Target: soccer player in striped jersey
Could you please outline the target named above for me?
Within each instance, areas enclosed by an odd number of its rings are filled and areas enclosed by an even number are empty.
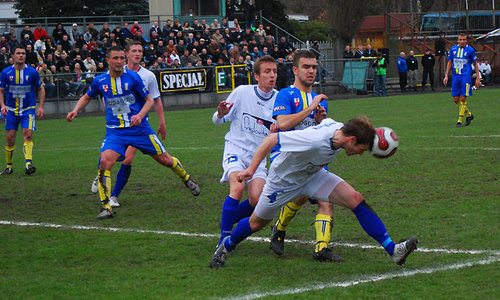
[[[275,100],[277,92],[274,88],[277,76],[277,66],[274,58],[270,56],[264,56],[256,61],[254,65],[254,76],[258,85],[242,85],[237,87],[226,100],[219,103],[217,110],[213,115],[212,120],[214,124],[222,124],[226,122],[231,122],[230,129],[225,136],[225,144],[222,165],[224,171],[220,183],[228,181],[230,190],[223,204],[221,220],[221,234],[219,243],[227,236],[231,234],[233,225],[243,218],[251,215],[262,191],[267,173],[265,160],[259,165],[255,174],[244,182],[239,182],[236,178],[238,172],[247,168],[255,151],[264,138],[271,130],[275,130],[272,115]],[[246,187],[249,198],[240,203],[241,197]]]
[[[237,179],[242,181],[251,178],[262,161],[275,145],[281,147],[281,153],[274,160],[269,169],[269,173],[261,195],[251,216],[243,219],[238,223],[232,233],[223,240],[217,248],[212,258],[211,264],[212,268],[219,268],[223,266],[227,258],[240,242],[267,225],[282,207],[299,196],[313,197],[319,201],[332,203],[350,209],[357,218],[359,223],[365,232],[379,243],[391,257],[396,264],[401,265],[405,263],[407,256],[416,249],[418,241],[416,236],[397,244],[390,237],[383,222],[365,200],[362,195],[340,177],[327,171],[323,168],[334,160],[343,148],[348,156],[355,155],[361,155],[372,148],[375,135],[375,129],[371,121],[366,116],[360,116],[349,121],[345,124],[326,118],[318,125],[301,130],[273,133],[267,136],[256,151],[248,168],[238,174]]]
[[[317,117],[326,117],[327,113],[327,96],[323,94],[318,94],[312,91],[312,86],[314,82],[317,71],[318,64],[314,53],[307,51],[303,51],[297,53],[294,57],[293,71],[295,76],[295,80],[294,84],[287,88],[280,90],[276,99],[273,116],[277,121],[277,125],[280,131],[301,130],[318,124]],[[331,233],[333,226],[333,207],[331,203],[327,202],[318,202],[318,210],[315,219],[316,242],[313,254],[313,259],[320,261],[333,261],[337,262],[342,261],[342,258],[334,253],[328,246],[331,238]],[[278,218],[272,228],[271,245],[271,249],[278,255],[284,254],[284,241],[287,227],[289,223],[293,218],[298,210],[307,202],[308,197],[300,197],[285,205],[281,211]],[[271,161],[280,155],[280,150],[277,146],[271,153]]]
[[[102,94],[106,104],[106,135],[101,147],[101,159],[98,178],[99,184],[99,194],[103,208],[96,218],[101,219],[113,218],[113,213],[109,201],[111,194],[111,183],[110,170],[120,156],[125,156],[128,147],[132,146],[151,156],[155,160],[162,165],[169,168],[182,179],[186,186],[195,194],[199,194],[199,187],[195,180],[186,172],[178,160],[167,153],[162,143],[149,124],[147,118],[148,112],[154,105],[154,101],[141,79],[135,72],[124,68],[125,62],[125,53],[121,47],[112,47],[107,50],[106,58],[109,65],[109,71],[98,76],[94,79],[86,94],[81,97],[73,110],[67,114],[66,120],[71,122],[77,115],[90,101],[92,97]]]
[[[160,125],[157,133],[164,141],[166,133],[166,126],[163,105],[161,101],[160,94],[156,78],[154,73],[140,66],[143,56],[143,48],[141,42],[135,41],[128,44],[125,49],[125,53],[127,58],[127,63],[126,68],[135,72],[139,75],[152,97],[154,101],[154,107],[158,115]],[[127,183],[131,173],[132,168],[132,164],[137,148],[130,146],[127,149],[124,159],[122,160],[120,168],[117,174],[116,182],[109,200],[111,207],[119,207],[118,197]],[[96,193],[98,192],[98,174],[92,183],[91,191]]]
[[[448,82],[448,74],[452,68],[452,89],[451,93],[453,100],[459,107],[459,115],[456,127],[461,127],[462,125],[464,115],[468,115],[466,117],[465,126],[468,126],[474,118],[474,116],[467,106],[467,97],[472,95],[472,78],[473,66],[477,76],[476,77],[475,86],[477,89],[480,85],[480,74],[477,62],[476,52],[471,46],[467,45],[467,35],[461,32],[458,36],[458,44],[451,47],[448,57],[448,61],[445,76],[443,80],[444,85],[446,86]]]
[[[0,104],[2,116],[6,116],[5,128],[7,133],[7,141],[5,149],[7,167],[0,174],[1,175],[9,175],[13,173],[13,154],[15,147],[16,134],[20,123],[23,130],[23,150],[25,158],[25,174],[30,175],[34,174],[37,168],[32,164],[33,148],[33,133],[36,129],[35,124],[35,116],[36,102],[35,89],[38,93],[39,99],[38,117],[42,118],[44,114],[45,89],[37,71],[33,68],[25,64],[26,56],[26,49],[22,46],[17,46],[14,50],[14,64],[4,69],[0,75]]]

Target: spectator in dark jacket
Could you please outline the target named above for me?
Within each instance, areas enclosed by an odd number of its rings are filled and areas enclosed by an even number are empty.
[[[349,59],[354,58],[354,54],[351,50],[351,49],[350,45],[346,45],[345,48],[343,55],[344,60],[345,59]]]
[[[53,31],[52,36],[56,44],[60,42],[61,39],[62,41],[63,36],[68,34],[61,23],[59,23]]]
[[[414,55],[414,51],[413,50],[409,52],[409,55],[406,60],[408,67],[408,71],[409,87],[415,91],[417,91],[416,85],[417,83],[418,62]]]
[[[424,90],[426,86],[427,76],[429,77],[430,84],[433,91],[434,91],[434,74],[433,70],[435,63],[435,56],[431,53],[429,48],[426,48],[424,54],[422,58],[421,63],[423,67],[422,82],[422,90]]]

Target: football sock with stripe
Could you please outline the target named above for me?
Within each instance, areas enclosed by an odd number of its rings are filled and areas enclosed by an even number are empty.
[[[26,165],[31,164],[32,158],[33,148],[34,146],[32,141],[28,141],[30,142],[24,142],[23,147],[23,151],[25,158]]]
[[[102,206],[105,208],[109,209],[111,212],[111,208],[109,204],[109,200],[111,191],[111,175],[110,170],[99,170],[98,176],[99,186],[98,185],[99,194]]]
[[[239,203],[237,208],[236,215],[234,222],[235,223],[239,222],[240,220],[246,217],[250,217],[253,212],[255,207],[253,207],[250,203],[248,199],[246,199],[246,200]]]
[[[6,159],[6,163],[8,168],[12,168],[13,164],[13,153],[16,147],[14,146],[10,147],[6,146],[5,149]]]
[[[236,219],[239,200],[233,198],[228,195],[225,200],[223,206],[222,210],[221,223],[221,234],[219,244],[227,236],[231,234],[233,227],[234,223],[237,222]]]
[[[118,171],[115,185],[111,194],[111,196],[119,197],[120,194],[127,183],[132,169],[132,165],[121,164],[120,170]]]
[[[376,240],[379,244],[383,246],[386,251],[392,256],[395,244],[387,233],[385,225],[383,223],[368,204],[364,200],[356,207],[352,211],[356,216],[360,224],[367,234]]]
[[[463,123],[462,122],[466,109],[466,105],[463,103],[461,103],[459,107],[459,115],[458,120],[457,122]]]
[[[327,247],[331,237],[331,231],[333,227],[333,219],[331,216],[323,214],[317,214],[316,216],[315,225],[316,235],[315,252],[318,252]]]
[[[277,226],[278,230],[282,231],[286,231],[286,229],[289,223],[293,218],[298,210],[303,206],[299,205],[293,202],[290,202],[281,209],[279,217],[273,226]]]
[[[251,235],[253,232],[250,226],[249,221],[250,217],[249,217],[242,219],[237,225],[233,231],[229,239],[226,240],[224,245],[227,250],[232,251],[233,251],[236,246],[242,241]]]
[[[190,177],[190,175],[186,172],[181,163],[176,157],[172,157],[173,161],[173,163],[171,167],[170,167],[175,174],[181,178],[184,182],[188,180]]]

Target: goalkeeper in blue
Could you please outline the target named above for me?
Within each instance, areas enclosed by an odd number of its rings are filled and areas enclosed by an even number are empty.
[[[274,58],[265,55],[254,63],[254,76],[258,85],[242,85],[237,87],[226,100],[219,103],[217,110],[213,115],[212,120],[214,124],[231,123],[229,132],[225,136],[225,142],[222,166],[224,171],[220,183],[229,182],[229,194],[224,201],[221,219],[221,233],[219,243],[227,236],[231,234],[234,224],[240,220],[251,215],[262,191],[267,174],[266,165],[266,159],[261,162],[252,176],[244,181],[237,181],[237,174],[247,168],[255,151],[262,141],[275,127],[272,116],[274,104],[277,92],[274,88],[277,77],[277,66]],[[240,201],[246,187],[248,199]]]
[[[98,76],[94,79],[87,92],[81,97],[72,111],[68,113],[66,119],[70,122],[76,118],[79,111],[87,105],[91,99],[99,94],[103,95],[106,106],[106,135],[101,147],[101,158],[98,177],[99,186],[98,186],[102,209],[96,218],[101,219],[113,218],[113,212],[109,202],[111,191],[111,180],[110,171],[114,164],[121,156],[125,156],[128,147],[132,146],[149,155],[160,164],[171,169],[178,176],[182,179],[186,186],[193,194],[198,195],[200,191],[197,182],[186,171],[177,159],[169,155],[147,120],[148,113],[154,105],[154,101],[140,77],[133,71],[124,69],[125,61],[125,53],[123,49],[115,46],[108,49],[106,59],[109,65],[109,71]]]
[[[361,155],[372,148],[375,135],[375,130],[370,120],[364,116],[360,116],[349,121],[345,124],[326,118],[318,125],[302,130],[273,133],[267,136],[256,151],[248,168],[238,174],[238,180],[243,181],[252,177],[261,162],[274,146],[278,145],[281,149],[281,154],[275,158],[269,169],[267,180],[254,211],[251,216],[243,219],[237,224],[231,235],[226,237],[220,244],[213,255],[210,267],[219,268],[225,264],[227,258],[235,249],[237,245],[255,232],[259,231],[268,224],[284,205],[300,196],[311,197],[320,201],[328,202],[348,208],[353,212],[364,231],[382,246],[396,264],[403,265],[408,255],[416,249],[418,240],[415,236],[396,244],[388,234],[385,225],[359,192],[337,175],[327,171],[323,168],[334,160],[343,148],[348,156],[355,155]]]
[[[155,74],[140,65],[143,58],[143,48],[141,42],[135,41],[128,44],[125,49],[125,53],[127,58],[127,63],[126,68],[137,73],[150,93],[154,101],[154,107],[158,115],[159,123],[158,135],[164,140],[166,133],[166,127],[164,111],[160,96],[161,96]],[[119,207],[118,198],[127,183],[131,173],[133,160],[138,149],[130,145],[126,151],[125,157],[120,158],[121,162],[121,165],[116,177],[116,181],[109,200],[111,207]],[[98,174],[92,183],[91,190],[94,194],[98,192]],[[100,162],[100,158],[99,160],[98,169]]]

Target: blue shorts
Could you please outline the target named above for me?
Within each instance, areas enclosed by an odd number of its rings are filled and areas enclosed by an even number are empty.
[[[159,155],[166,152],[166,150],[158,137],[153,130],[147,130],[145,134],[138,134],[135,132],[127,132],[127,129],[108,129],[104,140],[101,146],[101,153],[106,150],[112,150],[120,154],[124,157],[128,146],[132,146],[138,149],[145,154]]]
[[[452,88],[451,93],[452,97],[463,96],[472,96],[472,80],[470,75],[453,75],[452,78]]]
[[[35,131],[36,131],[35,122],[35,114],[33,113],[28,114],[21,116],[16,116],[13,111],[8,111],[5,124],[5,130],[18,130],[19,124],[21,124],[22,129],[29,129]]]

